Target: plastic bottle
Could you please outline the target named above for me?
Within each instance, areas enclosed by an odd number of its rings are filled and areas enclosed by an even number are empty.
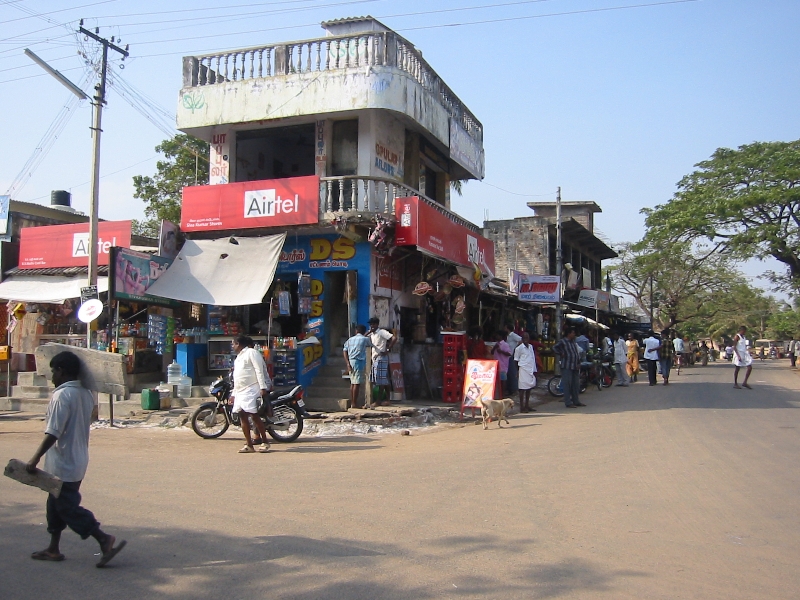
[[[182,371],[181,366],[180,366],[175,359],[168,367],[168,384],[180,384],[180,380],[182,375]]]

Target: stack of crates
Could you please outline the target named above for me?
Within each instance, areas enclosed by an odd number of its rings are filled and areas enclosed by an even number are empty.
[[[443,333],[443,377],[442,398],[444,402],[451,403],[460,403],[463,386],[463,377],[464,373],[461,359],[466,346],[466,335],[454,333]]]

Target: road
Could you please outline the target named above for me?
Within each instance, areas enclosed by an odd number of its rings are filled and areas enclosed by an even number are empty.
[[[0,477],[0,597],[5,599],[58,598],[327,599],[489,598],[729,599],[800,598],[800,469],[800,376],[782,360],[755,364],[753,391],[732,389],[732,368],[725,363],[685,370],[669,387],[642,384],[583,394],[588,408],[569,411],[555,402],[540,407],[539,412],[513,416],[509,428],[470,426],[436,432],[366,438],[308,439],[264,455],[238,455],[241,440],[232,433],[217,441],[202,441],[189,431],[157,429],[97,430],[92,433],[90,470],[83,487],[84,502],[111,533],[128,539],[129,545],[106,570],[94,569],[96,545],[66,531],[62,544],[65,563],[32,562],[28,553],[46,546],[43,493]],[[41,421],[0,417],[0,459],[29,457],[39,440]]]

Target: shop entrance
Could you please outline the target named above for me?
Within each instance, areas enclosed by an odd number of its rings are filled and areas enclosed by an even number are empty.
[[[347,289],[348,271],[325,272],[323,309],[325,328],[325,350],[329,356],[341,356],[343,340],[348,337],[350,317],[348,308]]]

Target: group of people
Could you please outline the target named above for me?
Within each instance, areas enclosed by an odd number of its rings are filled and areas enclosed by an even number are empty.
[[[390,381],[389,376],[389,354],[396,341],[396,336],[389,331],[380,327],[378,318],[374,317],[368,320],[369,330],[362,324],[357,325],[355,329],[356,333],[346,341],[343,347],[343,354],[351,384],[350,391],[349,408],[357,408],[362,383],[365,383],[367,350],[371,348],[371,358],[372,362],[370,378],[378,397],[374,398],[375,402],[385,405],[389,404]],[[364,409],[369,407],[365,399]]]

